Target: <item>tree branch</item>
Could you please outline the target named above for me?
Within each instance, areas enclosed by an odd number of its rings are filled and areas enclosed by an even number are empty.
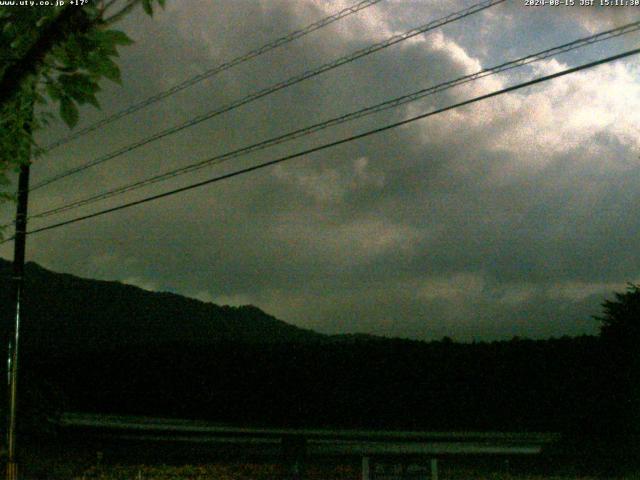
[[[67,40],[72,34],[86,32],[94,25],[82,8],[67,6],[60,14],[41,30],[37,39],[24,55],[4,71],[4,75],[0,79],[0,105],[4,105],[19,91],[22,84],[27,77],[38,72],[44,63],[46,55],[57,45]]]
[[[104,18],[104,25],[110,25],[116,22],[126,15],[137,5],[142,1],[140,0],[130,0],[128,4],[123,7],[117,12],[108,18]]]
[[[103,14],[114,5],[119,1],[117,0],[107,0],[102,7],[102,12]]]

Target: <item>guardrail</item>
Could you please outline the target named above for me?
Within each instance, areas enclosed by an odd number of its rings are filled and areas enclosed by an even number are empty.
[[[540,454],[545,447],[558,441],[561,436],[551,433],[384,431],[380,430],[257,428],[232,426],[196,421],[126,416],[67,413],[57,422],[60,430],[68,435],[81,434],[83,439],[93,438],[105,442],[113,441],[118,442],[126,441],[158,445],[167,444],[199,447],[206,446],[219,451],[237,449],[257,455],[279,455],[288,463],[292,478],[299,478],[305,459],[311,457],[358,457],[362,461],[362,480],[388,480],[402,478],[438,478],[438,458],[457,455],[501,455],[508,456]],[[382,467],[378,460],[389,457],[416,460],[423,464],[422,468],[416,468],[411,473],[407,467],[390,471]]]

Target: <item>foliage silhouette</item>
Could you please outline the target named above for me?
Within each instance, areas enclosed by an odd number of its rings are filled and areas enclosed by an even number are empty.
[[[120,83],[120,72],[114,58],[118,56],[118,47],[131,44],[131,39],[123,32],[112,29],[111,25],[140,3],[148,14],[152,14],[154,3],[164,6],[165,0],[115,0],[108,2],[91,1],[80,7],[66,2],[66,6],[56,7],[26,8],[17,6],[0,8],[0,110],[0,187],[6,188],[9,183],[8,172],[42,153],[33,140],[34,133],[55,116],[43,108],[49,101],[57,105],[60,118],[71,128],[80,120],[78,106],[88,103],[100,108],[96,95],[100,90],[100,80],[104,78]],[[0,192],[0,201],[12,198],[12,194],[5,190]],[[34,112],[34,105],[40,106]]]
[[[615,300],[607,300],[602,304],[604,312],[602,315],[595,318],[601,322],[600,331],[601,337],[608,341],[638,344],[637,341],[640,337],[640,285],[630,283],[626,292],[622,293],[615,293]]]
[[[607,373],[603,385],[604,390],[608,392],[607,401],[611,419],[610,428],[621,432],[632,433],[640,433],[640,352],[638,348],[640,341],[640,285],[629,284],[626,292],[614,293],[614,300],[607,300],[602,304],[603,310],[602,315],[594,317],[600,322],[600,335],[604,351],[603,362]]]
[[[115,282],[94,281],[51,272],[30,262],[28,266],[23,331],[24,370],[65,394],[67,410],[183,417],[200,417],[223,422],[282,425],[341,426],[388,428],[521,430],[574,430],[599,424],[585,418],[603,418],[602,405],[603,355],[598,337],[586,337],[465,344],[449,341],[426,342],[361,335],[324,335],[289,325],[253,307],[223,307],[166,293],[155,293]],[[1,287],[10,279],[9,263],[0,261]],[[0,288],[0,311],[7,308],[9,298],[4,288]]]

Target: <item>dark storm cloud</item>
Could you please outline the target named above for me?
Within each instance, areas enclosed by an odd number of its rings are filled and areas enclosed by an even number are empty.
[[[628,106],[640,106],[637,62],[628,62],[484,103],[236,179],[33,237],[29,244],[30,257],[50,268],[95,278],[115,279],[157,290],[168,290],[220,303],[253,303],[292,323],[328,332],[365,332],[421,338],[453,337],[461,339],[594,333],[593,315],[605,295],[640,277],[640,256],[632,243],[640,231],[640,221],[632,214],[640,196],[640,170],[635,133],[637,114],[625,115]],[[582,36],[598,22],[609,27],[609,17],[546,10],[528,11],[513,5],[471,18],[466,26],[454,25],[381,52],[189,129],[33,195],[33,211],[150,175],[446,80],[510,58]],[[175,3],[153,21],[137,14],[121,26],[139,41],[122,54],[124,88],[107,85],[101,100],[108,113],[347,5],[321,2],[248,1]],[[258,89],[449,12],[451,5],[403,1],[381,4],[280,50],[206,81],[59,151],[33,169],[36,179],[195,116]],[[487,80],[230,163],[192,174],[127,196],[132,199],[342,137],[495,89],[523,76],[559,70],[562,64],[548,62],[525,73]],[[82,114],[87,124],[103,115],[88,110]],[[62,129],[46,134],[54,139]],[[605,82],[617,90],[598,87]]]

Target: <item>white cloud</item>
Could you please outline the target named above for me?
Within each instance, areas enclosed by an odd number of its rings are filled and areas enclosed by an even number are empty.
[[[538,171],[562,155],[580,148],[591,152],[594,157],[602,152],[597,140],[599,134],[606,134],[634,153],[640,146],[640,138],[637,134],[637,126],[640,122],[640,68],[637,62],[618,62],[553,80],[520,92],[511,93],[457,109],[417,123],[414,130],[425,145],[449,145],[470,137],[475,139],[478,154],[483,150],[505,153],[511,158],[508,165],[501,164],[495,174],[500,179],[517,178],[524,172]],[[468,98],[502,88],[502,81],[494,76],[491,81],[493,85],[469,85],[463,95],[456,90],[456,98]],[[554,59],[536,64],[535,73],[545,75],[569,68]],[[408,109],[408,116],[423,111],[424,107],[415,106]]]
[[[598,295],[609,296],[614,292],[625,291],[625,283],[618,282],[612,283],[595,283],[572,281],[574,282],[564,282],[555,284],[547,287],[545,293],[548,298],[575,301],[581,301],[593,295]]]
[[[501,303],[511,306],[515,306],[530,301],[539,292],[539,288],[535,285],[531,284],[522,284],[520,285],[510,285],[504,288],[503,291],[498,300]]]
[[[286,250],[298,257],[305,258],[322,259],[326,264],[337,265],[345,268],[366,263],[376,258],[398,253],[409,254],[414,252],[416,245],[425,235],[423,231],[410,226],[400,224],[384,218],[355,218],[347,222],[338,224],[329,211],[327,214],[315,214],[313,223],[294,214],[288,214],[280,217],[279,221],[274,227],[273,235],[275,240],[281,243]]]
[[[376,170],[369,165],[369,160],[365,157],[360,157],[333,168],[322,165],[303,168],[299,165],[292,166],[277,166],[272,171],[273,175],[280,181],[294,186],[305,195],[322,204],[338,203],[344,200],[345,195],[363,188],[368,188],[380,189],[384,187],[385,177],[384,173]]]
[[[484,117],[488,123],[499,123],[502,117],[509,120],[500,131],[495,131],[494,144],[497,150],[506,150],[525,167],[530,166],[534,167],[553,159],[554,155],[563,154],[582,146],[593,144],[598,133],[605,133],[611,135],[623,144],[635,149],[640,145],[640,139],[637,134],[637,126],[640,121],[640,85],[637,81],[638,67],[618,62],[555,80],[528,92],[510,95],[487,103],[494,111],[487,111]],[[549,62],[543,70],[554,71],[561,67],[555,62]]]
[[[360,11],[357,15],[352,15],[349,22],[338,23],[336,26],[342,39],[347,42],[378,41],[393,34],[388,19],[376,5]],[[293,1],[294,7],[298,13],[299,17],[303,18],[303,14],[308,13],[308,5],[312,4],[322,12],[317,17],[332,15],[339,11],[352,6],[354,4],[349,0],[329,1],[321,0],[307,2]]]
[[[417,297],[422,300],[432,300],[441,299],[456,302],[466,302],[470,300],[477,299],[481,294],[484,288],[485,284],[484,280],[481,275],[473,273],[457,273],[450,276],[438,277],[429,277],[421,281],[416,291]]]
[[[221,295],[214,295],[207,291],[203,290],[189,296],[206,303],[213,303],[222,306],[226,305],[231,306],[240,306],[252,304],[254,303],[251,297],[243,294]]]
[[[122,280],[122,283],[138,287],[148,291],[158,291],[158,285],[156,282],[143,279],[139,277],[127,277]]]
[[[630,212],[636,204],[640,113],[639,62],[626,60],[462,108],[396,130],[314,155],[313,161],[302,160],[33,237],[28,248],[32,259],[52,268],[94,278],[121,279],[144,288],[168,288],[207,301],[234,305],[252,303],[295,323],[346,331],[366,331],[421,336],[464,336],[505,335],[540,314],[539,335],[579,332],[545,320],[560,305],[573,306],[624,286],[639,253],[619,240],[637,237],[638,223]],[[556,32],[559,23],[548,22],[540,32],[530,32],[531,16],[518,7],[499,8],[398,45],[247,106],[123,158],[91,176],[71,179],[62,187],[34,194],[34,207],[52,205],[185,164],[468,73],[584,33],[586,23],[564,16],[561,23],[567,32]],[[126,20],[139,42],[121,55],[126,88],[105,87],[104,110],[116,109],[354,3],[350,0],[281,0],[202,2],[169,2],[168,12]],[[454,10],[450,2],[386,1],[184,92],[148,115],[142,113],[58,152],[51,162],[34,167],[36,177],[52,169],[92,159],[107,143],[124,144],[201,113],[267,85]],[[339,137],[502,88],[521,76],[511,73],[483,79],[392,111],[324,133],[244,159],[242,167]],[[540,76],[565,68],[565,56],[519,71]],[[154,194],[206,178],[203,171],[149,188]],[[535,304],[541,308],[528,316],[522,309]],[[529,40],[535,36],[546,40],[538,48]],[[215,172],[236,168],[229,162]],[[10,256],[9,244],[0,253]]]

